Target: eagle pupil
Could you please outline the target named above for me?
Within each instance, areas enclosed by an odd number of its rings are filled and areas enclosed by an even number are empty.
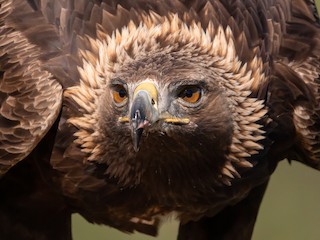
[[[119,89],[118,93],[121,98],[122,98],[126,97],[126,93],[125,89]]]
[[[194,93],[193,89],[186,89],[185,92],[185,97],[190,98],[192,97]]]

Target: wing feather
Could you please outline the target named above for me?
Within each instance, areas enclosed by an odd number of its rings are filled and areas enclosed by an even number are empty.
[[[0,19],[0,89],[0,176],[7,172],[13,166],[28,155],[38,143],[50,128],[59,114],[62,100],[62,87],[54,78],[52,74],[42,68],[42,62],[39,60],[41,56],[41,50],[33,44],[18,30],[7,21],[12,13],[13,8],[12,1],[0,0]]]

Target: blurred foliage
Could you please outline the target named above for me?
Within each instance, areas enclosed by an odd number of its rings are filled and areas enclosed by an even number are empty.
[[[279,166],[272,177],[263,201],[258,217],[254,233],[253,240],[302,240],[320,240],[320,190],[318,184],[320,184],[320,172],[301,165],[300,163],[293,162],[291,167],[285,160]],[[88,223],[80,216],[76,214],[73,217],[73,232],[74,240],[136,240],[174,240],[177,234],[178,222],[172,220],[162,226],[157,238],[150,237],[139,233],[128,235],[106,226],[99,226]],[[320,0],[316,0],[317,7],[320,9]]]

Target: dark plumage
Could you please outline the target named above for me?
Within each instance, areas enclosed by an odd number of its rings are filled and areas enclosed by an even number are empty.
[[[90,222],[109,225],[127,232],[140,231],[154,236],[162,216],[174,213],[181,222],[178,239],[250,239],[259,206],[269,178],[279,161],[285,159],[300,161],[313,168],[320,169],[320,92],[320,27],[313,0],[206,0],[188,1],[169,0],[163,1],[141,0],[134,1],[38,0],[0,0],[0,176],[0,227],[1,239],[71,239],[70,214],[77,211]]]

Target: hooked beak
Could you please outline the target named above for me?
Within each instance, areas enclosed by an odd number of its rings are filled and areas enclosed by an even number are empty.
[[[118,122],[125,123],[129,122],[131,126],[131,133],[133,142],[133,146],[135,151],[139,151],[139,147],[142,135],[145,128],[159,121],[161,121],[175,125],[185,125],[190,123],[190,118],[178,118],[173,116],[167,112],[159,113],[158,108],[158,93],[157,89],[153,83],[148,81],[145,81],[138,85],[134,91],[132,103],[130,110],[129,116],[119,117]]]
[[[143,82],[135,89],[130,113],[130,117],[132,130],[132,134],[134,150],[137,151],[139,150],[139,145],[143,131],[148,125],[155,123],[158,119],[157,101],[158,97],[158,93],[156,88],[153,83],[149,82]]]

